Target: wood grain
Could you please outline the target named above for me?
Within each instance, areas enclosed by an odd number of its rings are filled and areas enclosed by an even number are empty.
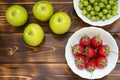
[[[57,63],[51,64],[44,64],[40,63],[42,64],[3,64],[1,68],[0,66],[1,74],[0,73],[1,77],[0,78],[7,79],[7,78],[11,79],[15,79],[15,80],[19,79],[32,80],[56,80],[56,79],[61,80],[85,80],[87,79],[83,79],[73,73],[67,65],[63,63],[64,64],[55,64]],[[120,69],[119,71],[120,65],[118,64],[115,69],[114,71],[113,71],[107,76],[101,79],[98,80],[113,80],[110,78],[115,78],[113,79],[118,80],[120,75]]]
[[[55,35],[51,33],[45,34],[45,38],[42,43],[42,44],[36,47],[33,47],[26,45],[22,37],[24,35],[21,33],[12,33],[11,35],[7,34],[0,34],[1,38],[1,40],[0,44],[4,46],[0,46],[1,53],[0,60],[2,62],[16,62],[14,61],[19,62],[66,62],[64,57],[65,55],[65,47],[68,39],[72,34],[73,33],[69,33],[59,36],[61,35]],[[113,36],[117,42],[117,43],[120,48],[120,33],[112,33]],[[11,56],[6,56],[6,54],[9,55],[14,55],[10,57]],[[11,38],[12,37],[14,38]]]

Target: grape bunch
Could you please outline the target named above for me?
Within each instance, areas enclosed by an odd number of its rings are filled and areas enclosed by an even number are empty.
[[[117,15],[118,5],[118,0],[80,0],[79,3],[79,7],[82,13],[82,15],[86,16],[87,18],[93,21],[97,21],[100,20],[104,21],[111,18],[112,17],[116,15]]]

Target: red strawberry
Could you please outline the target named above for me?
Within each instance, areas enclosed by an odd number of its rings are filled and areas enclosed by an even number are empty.
[[[91,41],[90,37],[86,35],[84,36],[82,36],[80,40],[80,44],[83,46],[89,46]]]
[[[94,48],[96,48],[102,45],[102,38],[101,40],[100,36],[94,36],[91,40],[91,46]]]
[[[82,45],[78,44],[75,44],[72,48],[72,53],[75,55],[79,54],[83,54],[84,49]]]
[[[106,57],[102,56],[99,56],[97,59],[97,67],[103,69],[101,68],[105,68],[106,67],[108,62]]]
[[[76,55],[75,58],[75,62],[76,66],[80,69],[84,69],[86,65],[86,60],[84,56],[80,55]]]
[[[86,47],[84,50],[84,55],[88,58],[92,58],[96,57],[96,53],[94,49],[91,47]]]
[[[90,59],[87,63],[86,66],[86,68],[89,72],[93,72],[95,70],[96,66],[96,61],[94,59]]]
[[[110,52],[110,49],[108,45],[101,45],[98,49],[98,54],[99,54],[103,56],[108,56]]]

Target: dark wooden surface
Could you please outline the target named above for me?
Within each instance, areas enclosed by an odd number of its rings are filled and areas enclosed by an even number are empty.
[[[68,39],[75,31],[81,28],[85,27],[90,26],[90,25],[83,22],[76,14],[73,7],[73,0],[47,0],[50,1],[53,5],[56,13],[58,11],[63,11],[68,13],[70,16],[72,20],[72,23],[71,28],[68,33],[67,33],[63,35],[56,35],[52,33],[49,27],[48,22],[42,22],[35,19],[32,13],[32,8],[35,2],[40,1],[38,0],[0,0],[0,80],[85,80],[87,79],[83,79],[73,73],[68,66],[65,59],[65,46]],[[27,9],[29,15],[29,19],[27,23],[24,25],[18,28],[13,27],[7,23],[7,22],[5,18],[5,13],[7,9],[10,6],[14,4],[19,4],[23,6]],[[34,23],[32,22],[40,24],[43,28],[45,32],[45,37],[43,41],[40,45],[36,47],[32,47],[25,44],[22,37],[24,28],[30,23]],[[113,23],[113,24],[101,27],[111,33],[117,42],[117,43],[120,49],[120,19],[119,19]],[[99,80],[119,80],[120,78],[120,57],[115,68],[109,75]]]

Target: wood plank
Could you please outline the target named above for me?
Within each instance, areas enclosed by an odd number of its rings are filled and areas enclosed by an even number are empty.
[[[24,4],[32,4],[39,1],[40,0],[19,0],[21,1],[17,0],[0,0],[0,4],[9,4],[7,3],[12,4],[14,4],[19,3],[17,4],[22,4],[26,3]],[[60,3],[73,3],[73,0],[67,0],[61,1],[63,0],[56,0],[58,1],[54,0],[47,0],[52,3],[57,3],[55,4]],[[23,3],[23,2],[24,2],[24,3]]]
[[[0,11],[1,9],[0,17],[1,21],[0,19],[0,32],[2,33],[7,32],[7,33],[11,32],[15,32],[20,33],[18,32],[23,32],[24,28],[29,24],[32,23],[36,23],[40,24],[43,28],[45,32],[51,32],[50,28],[49,27],[49,23],[48,21],[44,22],[39,21],[36,19],[35,18],[32,13],[32,9],[33,5],[29,4],[20,4],[25,7],[28,12],[29,16],[29,19],[26,24],[18,28],[16,28],[7,23],[6,19],[5,18],[5,13],[7,9],[11,4],[1,4]],[[90,26],[90,25],[84,22],[79,18],[74,10],[72,3],[70,4],[66,4],[68,3],[62,4],[63,3],[59,4],[53,4],[55,11],[55,12],[62,11],[63,11],[69,14],[71,18],[72,22],[71,29],[70,28],[69,32],[74,32],[79,29],[83,27],[87,27]],[[120,19],[118,19],[118,20],[113,23],[113,24],[101,27],[102,28],[110,32],[120,32],[120,27],[119,29],[120,23]],[[64,5],[64,9],[63,7]]]
[[[66,76],[63,75],[61,76],[36,76],[38,77],[32,76],[1,76],[0,79],[3,80],[87,80],[89,79],[84,79],[77,76],[65,75]],[[112,79],[116,80],[119,80],[120,77],[115,75],[109,75],[103,78],[99,79],[96,80],[114,80]]]
[[[40,45],[36,47],[32,47],[25,44],[25,41],[24,43],[22,36],[24,35],[21,33],[13,33],[9,34],[0,34],[1,42],[0,40],[0,44],[3,46],[0,46],[0,62],[66,62],[65,58],[64,54],[65,56],[65,46],[69,37],[73,34],[72,33],[68,33],[63,35],[55,35],[51,33],[45,34],[45,38],[42,43],[41,45],[40,43]],[[120,46],[120,33],[112,33],[113,36],[117,42],[119,48]],[[120,63],[120,61],[117,62]],[[7,53],[7,57],[6,55]],[[119,58],[120,60],[120,57]]]
[[[49,80],[55,80],[57,79],[62,80],[60,79],[65,80],[77,80],[75,79],[79,80],[83,79],[78,76],[79,75],[74,74],[71,70],[67,65],[67,64],[62,63],[64,64],[59,63],[61,64],[57,63],[53,63],[55,64],[2,64],[0,67],[0,78],[4,78],[2,80],[6,78],[6,79],[9,78],[17,80],[18,79],[33,80],[39,80],[37,79],[44,80],[42,79]],[[120,64],[117,64],[114,70],[107,76],[101,79],[98,80],[113,80],[111,79],[115,78],[115,80],[119,80],[120,73],[119,66],[120,68]]]

